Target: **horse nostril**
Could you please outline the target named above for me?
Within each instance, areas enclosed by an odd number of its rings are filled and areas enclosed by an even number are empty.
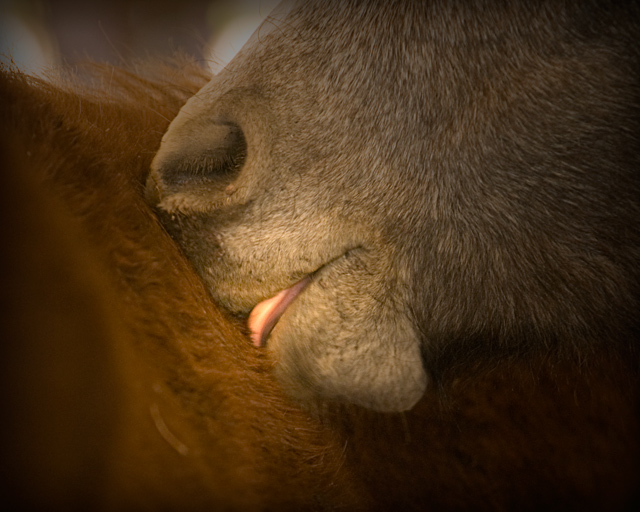
[[[230,122],[194,122],[180,127],[179,146],[170,140],[163,143],[152,163],[151,172],[147,180],[145,194],[147,201],[155,206],[168,197],[178,194],[183,198],[179,200],[184,208],[188,202],[186,198],[201,198],[196,202],[200,203],[207,197],[212,199],[216,194],[225,190],[237,177],[245,162],[247,155],[247,144],[244,134],[238,125]]]
[[[241,129],[236,124],[226,123],[216,125],[205,130],[207,134],[193,137],[186,153],[182,151],[174,154],[168,154],[161,162],[158,174],[164,184],[172,188],[196,184],[200,185],[209,183],[224,182],[224,187],[237,175],[245,162],[247,151],[247,144]]]

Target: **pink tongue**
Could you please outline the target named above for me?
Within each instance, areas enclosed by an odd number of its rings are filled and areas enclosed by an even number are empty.
[[[254,307],[249,316],[248,321],[248,326],[251,332],[251,336],[254,346],[259,347],[264,346],[269,335],[281,316],[292,301],[301,293],[311,280],[311,276],[308,276],[303,279],[291,287],[280,292],[273,297],[261,302]]]

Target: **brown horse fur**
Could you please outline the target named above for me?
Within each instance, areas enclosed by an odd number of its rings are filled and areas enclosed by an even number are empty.
[[[91,82],[53,86],[9,72],[2,80],[2,150],[3,292],[3,434],[3,496],[25,504],[90,510],[97,506],[119,510],[142,508],[186,510],[193,509],[300,509],[353,503],[350,476],[343,468],[343,442],[286,402],[276,389],[259,354],[252,351],[237,329],[224,320],[187,264],[141,199],[147,168],[170,118],[203,81],[202,71],[189,64],[166,71],[162,80],[144,78],[122,70],[100,69]]]
[[[131,70],[102,67],[51,85],[8,70],[0,83],[2,142],[0,200],[3,239],[2,282],[2,501],[47,509],[184,510],[394,510],[633,509],[640,482],[640,420],[637,373],[624,354],[596,347],[585,370],[580,360],[563,362],[541,356],[500,360],[494,364],[462,363],[432,387],[409,413],[381,414],[346,405],[308,413],[289,400],[272,377],[270,357],[253,346],[237,324],[221,314],[180,251],[163,230],[142,197],[148,169],[170,119],[207,78],[197,66],[183,62],[169,66],[154,64]]]

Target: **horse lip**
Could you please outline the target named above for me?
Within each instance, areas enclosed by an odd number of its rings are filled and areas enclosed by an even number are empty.
[[[254,346],[259,347],[265,346],[268,338],[272,330],[288,307],[295,299],[308,285],[312,280],[313,274],[309,274],[289,288],[281,291],[274,296],[259,303],[252,309],[247,322],[251,332],[251,336]]]
[[[351,253],[364,250],[363,245],[357,245],[348,249],[307,275],[302,279],[290,287],[281,291],[272,297],[264,300],[253,307],[249,315],[247,322],[250,331],[253,344],[257,347],[264,347],[271,332],[288,307],[306,288],[312,281],[314,277],[326,267],[330,266],[338,260],[342,258],[348,257]]]

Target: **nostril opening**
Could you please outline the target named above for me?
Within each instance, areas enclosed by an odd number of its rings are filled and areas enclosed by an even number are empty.
[[[206,130],[206,134],[195,137],[188,145],[190,149],[188,154],[181,153],[168,157],[162,164],[161,174],[163,183],[170,186],[182,186],[194,184],[217,183],[226,185],[238,175],[245,162],[247,154],[247,144],[243,133],[239,126],[230,123],[226,124],[217,124]]]

